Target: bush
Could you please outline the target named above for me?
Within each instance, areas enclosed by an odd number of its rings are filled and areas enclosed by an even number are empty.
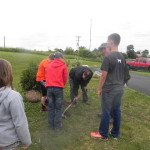
[[[30,63],[28,67],[22,72],[21,79],[20,83],[22,88],[24,92],[27,91],[34,89],[38,90],[38,86],[36,84],[36,75],[38,68],[38,66],[36,64],[32,63]]]
[[[74,60],[76,61],[72,63],[72,67],[74,67],[81,66],[81,62],[78,60]]]
[[[65,62],[68,68],[70,65],[70,60],[65,60]]]
[[[73,55],[65,55],[65,57],[64,55],[65,59],[75,59],[77,57]]]

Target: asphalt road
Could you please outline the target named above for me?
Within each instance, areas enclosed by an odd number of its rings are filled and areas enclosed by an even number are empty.
[[[144,76],[131,73],[130,72],[131,78],[128,83],[128,87],[135,90],[148,95],[150,96],[150,77],[148,77]],[[100,71],[100,68],[91,68],[91,69],[93,72],[96,71]]]
[[[150,77],[143,76],[135,74],[130,73],[131,77],[131,78],[128,83],[128,87],[135,90],[140,92],[143,93],[144,93],[150,96]]]

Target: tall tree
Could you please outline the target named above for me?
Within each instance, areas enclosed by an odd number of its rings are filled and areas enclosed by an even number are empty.
[[[139,50],[135,53],[137,54],[141,54],[140,50]]]
[[[149,53],[150,52],[146,49],[141,53],[144,54],[148,55]]]
[[[54,50],[55,52],[59,52],[63,53],[63,50],[58,48],[55,48]]]
[[[127,52],[128,58],[132,58],[133,59],[137,57],[137,56],[134,50],[134,46],[132,45],[128,45],[127,48]]]
[[[65,51],[63,52],[68,55],[73,55],[74,53],[74,49],[73,51],[72,47],[66,47]]]
[[[134,50],[134,46],[132,45],[128,45],[127,47],[127,51]]]

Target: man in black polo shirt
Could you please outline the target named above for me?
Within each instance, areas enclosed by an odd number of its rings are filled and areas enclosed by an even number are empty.
[[[98,93],[100,96],[102,93],[102,103],[101,101],[102,111],[101,122],[99,128],[99,132],[93,132],[92,131],[91,136],[95,138],[106,139],[108,138],[108,134],[110,119],[110,115],[112,112],[113,120],[113,127],[110,132],[114,139],[118,138],[118,137],[120,133],[120,128],[121,112],[120,107],[121,103],[121,99],[123,95],[124,79],[124,74],[125,62],[124,58],[122,54],[118,52],[118,46],[120,42],[120,35],[119,35],[115,33],[108,36],[108,42],[107,40],[108,46],[109,49],[110,47],[111,53],[105,56],[101,67],[102,73],[102,75],[100,79]]]

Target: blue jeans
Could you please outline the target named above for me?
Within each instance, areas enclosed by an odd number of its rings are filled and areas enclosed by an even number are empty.
[[[47,90],[48,103],[49,107],[48,117],[48,121],[51,128],[59,129],[61,128],[62,112],[63,96],[63,88],[55,87],[48,87]]]
[[[111,131],[111,135],[115,138],[117,138],[119,136],[120,132],[121,113],[120,107],[121,105],[121,99],[123,95],[123,90],[118,91],[112,90],[108,92],[104,91],[102,93],[102,99],[101,103],[102,111],[101,122],[99,128],[99,133],[103,136],[107,138],[108,136],[109,124],[110,120],[110,116],[114,117],[113,118],[113,127]]]

